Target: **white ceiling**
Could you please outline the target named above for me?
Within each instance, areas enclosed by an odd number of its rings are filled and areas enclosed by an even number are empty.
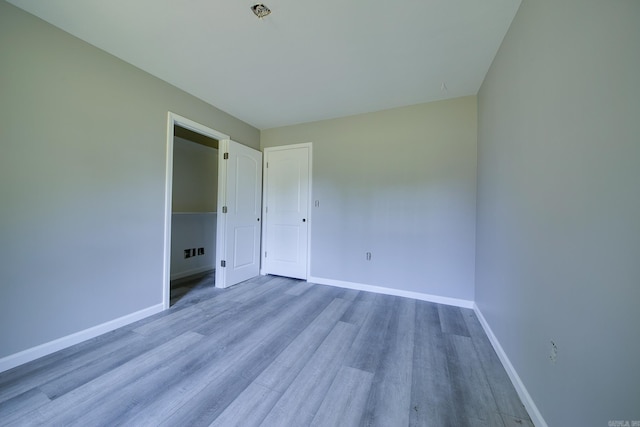
[[[7,0],[11,3],[261,129],[362,113],[456,97],[476,94],[519,5],[521,0],[327,0],[316,2],[305,0],[263,0],[273,13],[260,21],[249,9],[256,1],[246,0]]]

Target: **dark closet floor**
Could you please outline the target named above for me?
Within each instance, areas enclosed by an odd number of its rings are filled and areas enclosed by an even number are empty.
[[[170,305],[172,306],[195,288],[214,287],[215,285],[215,270],[210,271],[180,279],[172,280],[170,284]]]

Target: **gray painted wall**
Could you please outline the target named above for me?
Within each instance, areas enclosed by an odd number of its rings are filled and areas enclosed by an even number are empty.
[[[640,420],[640,2],[633,0],[598,1],[592,0],[524,0],[479,92],[478,211],[476,301],[549,426],[606,426],[610,420]],[[558,351],[555,365],[550,359],[550,340],[556,342]]]
[[[0,195],[0,358],[161,303],[162,295],[164,212],[167,112],[171,111],[227,134],[235,140],[259,148],[259,131],[219,110],[103,52],[4,2],[0,2]]]
[[[172,212],[216,212],[217,208],[218,158],[218,149],[207,146],[178,137],[174,137],[172,196]]]
[[[261,145],[265,147],[307,142],[313,142],[313,200],[320,201],[320,207],[312,207],[311,240],[311,276],[469,300],[474,298],[476,162],[476,97],[472,96],[354,116],[261,131]],[[365,252],[372,252],[372,261],[366,261]]]

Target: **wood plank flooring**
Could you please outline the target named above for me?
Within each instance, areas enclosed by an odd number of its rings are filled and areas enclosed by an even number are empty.
[[[258,277],[226,290],[214,288],[211,274],[196,279],[181,281],[172,292],[172,309],[0,374],[0,426],[275,426],[484,426],[491,427],[534,426],[472,310],[404,298],[324,286],[273,276]]]

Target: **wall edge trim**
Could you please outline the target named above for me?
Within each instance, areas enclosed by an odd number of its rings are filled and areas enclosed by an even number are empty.
[[[98,336],[163,311],[163,304],[158,304],[106,322],[77,332],[7,356],[0,359],[0,373],[53,353]]]
[[[209,265],[182,271],[174,274],[171,274],[170,278],[172,281],[175,280],[180,279],[194,275],[206,272],[215,270],[215,260],[214,263]]]
[[[425,301],[465,308],[474,308],[474,302],[469,300],[440,296],[412,291],[384,287],[359,283],[325,278],[308,276],[307,282],[313,283],[363,291],[410,298]]]
[[[474,301],[473,309],[477,317],[499,358],[518,394],[528,413],[532,420],[533,424],[537,427],[548,427],[542,415],[508,357],[476,303]]]

